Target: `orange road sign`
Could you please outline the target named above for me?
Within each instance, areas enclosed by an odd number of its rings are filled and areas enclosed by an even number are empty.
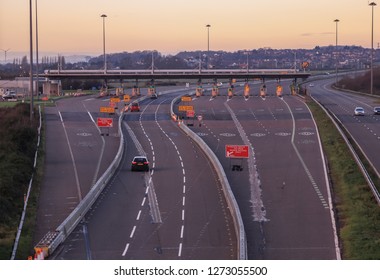
[[[111,107],[100,107],[100,112],[103,113],[115,113],[115,109]]]
[[[192,100],[192,98],[188,96],[182,96],[181,99],[181,101],[186,102],[191,102]]]
[[[179,111],[193,111],[194,109],[194,107],[192,106],[179,106]]]
[[[129,102],[130,100],[130,95],[124,95],[124,100],[125,102]]]
[[[112,98],[111,97],[110,102],[116,103],[120,102],[120,98]]]

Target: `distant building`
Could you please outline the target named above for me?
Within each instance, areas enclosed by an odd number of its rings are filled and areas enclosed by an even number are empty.
[[[47,96],[60,96],[62,93],[62,88],[61,81],[59,80],[48,80],[43,82],[43,94]]]
[[[2,96],[9,93],[13,92],[17,96],[21,98],[25,96],[29,95],[29,81],[21,78],[16,78],[16,80],[0,80],[0,95]]]
[[[0,96],[2,96],[10,93],[14,93],[17,97],[22,98],[29,96],[30,88],[30,83],[29,78],[21,78],[19,77],[14,80],[0,80]],[[42,88],[42,94],[49,96],[57,96],[61,95],[62,91],[61,81],[54,80],[50,80],[46,81],[44,78],[40,78],[39,87]],[[35,79],[33,84],[34,90],[37,85],[37,81]],[[40,94],[41,91],[39,90]],[[34,94],[35,96],[35,91]]]

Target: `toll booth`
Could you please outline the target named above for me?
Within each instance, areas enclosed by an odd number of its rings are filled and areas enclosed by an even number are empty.
[[[267,91],[266,85],[264,83],[260,88],[260,98],[261,96],[264,100],[265,99]]]
[[[250,87],[247,81],[244,86],[244,94],[243,92],[245,99],[248,99],[250,95]]]
[[[196,97],[199,97],[203,95],[203,89],[201,85],[197,87],[196,90]]]
[[[124,90],[121,86],[120,88],[116,88],[116,96],[122,96],[124,94]]]
[[[233,86],[232,86],[228,88],[228,94],[227,92],[228,96],[228,99],[231,99],[232,98],[234,94],[234,90]]]
[[[277,85],[276,90],[276,96],[278,97],[282,97],[283,89],[284,88],[280,85]]]
[[[211,95],[213,96],[211,97],[216,97],[219,93],[219,89],[217,85],[213,85]]]
[[[131,93],[132,97],[140,96],[140,88],[136,86],[135,85],[132,89],[132,95]]]
[[[148,96],[152,96],[152,95],[156,94],[156,90],[154,85],[151,85],[148,89]]]
[[[291,95],[295,96],[297,94],[297,90],[295,85],[293,83],[290,87]]]

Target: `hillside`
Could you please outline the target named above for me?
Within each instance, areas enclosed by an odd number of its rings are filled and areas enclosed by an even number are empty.
[[[368,71],[363,74],[360,74],[348,76],[338,81],[338,87],[345,89],[361,92],[366,93],[370,93],[370,82],[371,78],[370,75],[370,71]],[[380,96],[380,68],[375,68],[373,72],[373,94]]]

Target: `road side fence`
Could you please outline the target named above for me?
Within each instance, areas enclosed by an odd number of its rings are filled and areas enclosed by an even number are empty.
[[[360,158],[351,144],[346,134],[351,138],[364,156],[371,167],[380,179],[380,175],[376,169],[358,144],[352,135],[346,129],[343,131],[344,126],[340,120],[339,120],[335,114],[326,108],[324,106],[311,96],[310,96],[313,100],[317,104],[322,108],[332,121],[344,140],[355,160],[367,182],[376,200],[378,205],[380,206],[380,194],[375,185],[364,165]]]
[[[221,183],[224,194],[234,222],[235,231],[237,236],[238,252],[238,257],[241,261],[247,259],[247,244],[245,232],[243,223],[240,211],[237,203],[230,186],[229,182],[222,166],[216,155],[214,153],[202,139],[185,125],[179,121],[179,127],[191,138],[192,138],[203,151],[209,159],[217,173],[218,176]],[[182,97],[180,96],[172,100],[171,107],[171,116],[174,121],[180,120],[173,110],[173,107],[177,100],[178,100]]]

